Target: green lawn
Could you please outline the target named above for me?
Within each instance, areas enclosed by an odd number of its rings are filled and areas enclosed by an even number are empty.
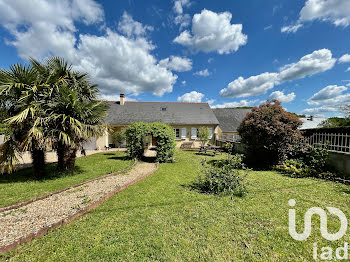
[[[119,193],[106,201],[99,207],[64,227],[56,230],[41,238],[24,245],[13,251],[2,255],[1,259],[15,261],[312,261],[312,244],[317,241],[319,248],[326,246],[336,247],[350,241],[349,233],[340,241],[330,242],[322,239],[319,232],[318,219],[313,219],[315,226],[310,238],[304,242],[295,241],[288,235],[288,200],[294,198],[297,202],[298,227],[299,233],[303,225],[301,218],[307,209],[314,206],[324,207],[331,206],[339,208],[350,218],[350,186],[314,179],[291,179],[275,172],[263,171],[252,172],[248,177],[248,195],[242,198],[221,197],[203,194],[192,190],[189,186],[194,182],[199,174],[201,157],[187,151],[176,153],[177,164],[161,164],[159,170],[151,176]],[[339,222],[335,217],[329,216],[329,232],[338,231]]]
[[[132,163],[132,161],[126,159],[126,154],[122,152],[110,152],[91,155],[85,158],[80,158],[76,160],[76,171],[72,174],[61,175],[55,171],[56,164],[51,164],[47,166],[47,179],[38,181],[32,178],[32,173],[31,169],[22,170],[14,174],[0,175],[0,207],[8,206],[17,203],[29,200],[38,197],[43,196],[47,194],[88,180],[124,169],[128,168]]]

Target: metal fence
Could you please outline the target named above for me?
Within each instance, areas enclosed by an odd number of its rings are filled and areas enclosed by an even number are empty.
[[[242,139],[241,138],[238,134],[222,134],[224,135],[220,135],[217,140],[221,142],[238,142]]]
[[[309,144],[313,146],[323,146],[321,147],[326,148],[330,151],[339,152],[350,152],[350,136],[349,134],[339,133],[314,133],[312,134],[303,138],[304,142]]]

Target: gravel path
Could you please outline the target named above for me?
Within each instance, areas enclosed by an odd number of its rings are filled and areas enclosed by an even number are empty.
[[[92,181],[88,183],[67,191],[56,194],[44,199],[33,202],[25,206],[0,213],[0,248],[11,244],[18,241],[22,238],[32,234],[36,234],[41,229],[52,225],[70,217],[90,205],[100,200],[109,193],[153,172],[157,169],[155,163],[149,163],[139,162],[127,174],[121,175],[111,176]]]

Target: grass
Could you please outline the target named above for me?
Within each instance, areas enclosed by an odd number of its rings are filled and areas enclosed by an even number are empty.
[[[350,218],[350,187],[342,184],[309,178],[301,179],[293,179],[271,171],[254,171],[248,175],[248,195],[242,198],[222,197],[200,193],[190,189],[190,185],[196,180],[200,172],[200,160],[204,156],[198,156],[189,151],[181,151],[176,154],[177,162],[172,164],[161,164],[158,171],[146,179],[117,194],[89,213],[66,226],[56,230],[41,238],[24,245],[15,250],[0,256],[0,260],[23,261],[311,261],[313,243],[317,242],[319,247],[328,246],[335,248],[350,241],[349,233],[339,241],[331,242],[322,239],[319,228],[319,219],[312,219],[315,224],[309,240],[301,242],[293,240],[288,233],[288,200],[292,198],[296,200],[297,219],[298,232],[303,228],[303,216],[308,208],[315,206],[323,207],[332,206],[339,208]],[[328,226],[329,232],[336,232],[340,224],[336,218],[329,215]]]
[[[132,164],[132,160],[126,160],[126,154],[122,152],[111,152],[107,153],[100,153],[77,159],[76,162],[76,169],[74,173],[68,173],[64,174],[56,172],[56,164],[51,164],[47,165],[47,178],[39,181],[33,178],[31,169],[22,170],[12,174],[0,175],[0,207],[7,206],[32,199],[38,197],[43,196],[47,194],[94,178],[128,168]]]

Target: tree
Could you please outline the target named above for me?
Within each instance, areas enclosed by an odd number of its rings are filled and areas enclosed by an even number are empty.
[[[9,71],[5,70],[0,70],[0,98],[4,100],[9,112],[10,117],[8,121],[10,134],[0,149],[3,153],[0,158],[1,166],[7,166],[8,171],[12,172],[17,159],[18,154],[27,150],[31,151],[34,172],[37,177],[43,177],[45,169],[45,150],[48,142],[57,150],[58,160],[58,167],[59,171],[73,170],[77,149],[88,139],[94,136],[99,136],[106,132],[107,126],[103,123],[107,112],[107,105],[103,102],[97,100],[98,91],[97,86],[90,83],[87,74],[72,71],[71,65],[56,56],[47,60],[42,64],[32,58],[30,67],[19,65],[11,66]]]
[[[301,136],[300,132],[297,128],[303,123],[297,116],[284,110],[279,101],[275,100],[268,100],[258,107],[254,107],[251,112],[246,115],[238,129],[239,134],[242,138],[242,142],[247,146],[248,154],[248,160],[251,164],[268,166],[274,164],[288,155],[293,153],[295,149],[298,145],[298,141]]]
[[[210,137],[210,132],[208,127],[203,127],[205,126],[201,127],[200,127],[198,131],[198,137],[200,141],[202,146],[206,146],[204,145],[209,141]]]
[[[350,126],[350,120],[349,118],[345,118],[333,117],[323,121],[319,124],[319,127],[341,127]]]
[[[39,115],[43,112],[38,103],[42,98],[41,95],[43,90],[47,88],[45,84],[38,77],[38,72],[31,66],[26,66],[21,64],[11,65],[9,70],[0,69],[0,99],[2,108],[6,108],[9,120],[6,120],[8,132],[5,143],[0,146],[0,165],[3,171],[6,169],[10,173],[14,171],[14,167],[18,160],[18,156],[27,150],[31,151],[33,169],[36,177],[40,178],[45,175],[45,150],[46,142],[39,129],[34,127],[34,123]]]
[[[47,100],[44,100],[42,105],[45,109],[45,115],[37,121],[38,125],[48,132],[47,136],[51,138],[51,143],[57,152],[58,160],[57,167],[59,171],[73,171],[75,164],[76,152],[89,138],[103,135],[107,131],[107,126],[103,123],[107,113],[107,104],[97,100],[98,91],[97,86],[90,83],[87,73],[73,72],[71,66],[64,60],[58,57],[54,57],[47,60],[42,64],[35,60],[31,60],[33,65],[39,73],[41,78],[47,81],[49,87],[44,96]]]

